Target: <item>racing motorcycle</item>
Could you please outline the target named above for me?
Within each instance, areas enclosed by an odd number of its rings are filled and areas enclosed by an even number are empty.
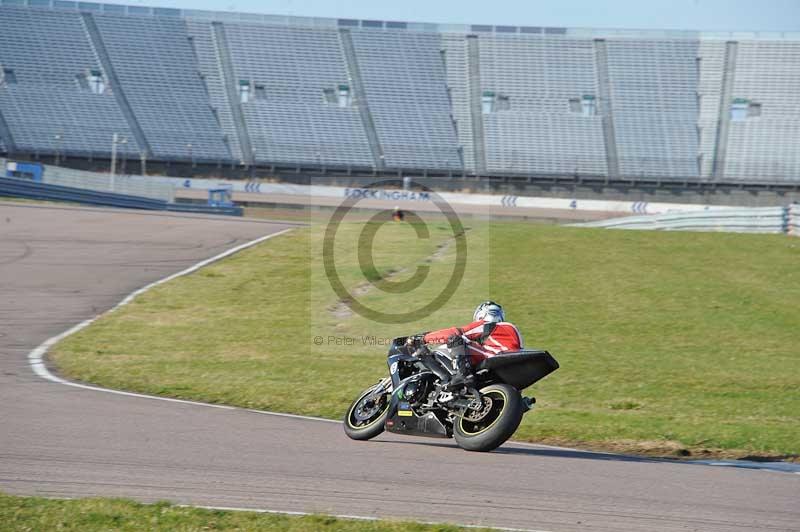
[[[558,369],[559,365],[549,352],[541,350],[525,350],[499,354],[482,360],[473,368],[474,378],[453,389],[449,384],[453,375],[457,373],[457,356],[464,356],[463,339],[430,349],[419,336],[393,338],[387,357],[389,375],[361,393],[349,407],[344,420],[344,431],[353,440],[370,440],[385,431],[401,434],[446,438],[454,437],[457,444],[463,449],[473,451],[490,451],[501,445],[513,435],[520,423],[524,414],[534,406],[535,398],[521,396],[521,391]]]

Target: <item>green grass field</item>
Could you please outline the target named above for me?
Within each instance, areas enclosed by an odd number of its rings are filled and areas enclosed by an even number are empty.
[[[385,345],[372,345],[371,335],[381,338],[469,322],[474,305],[488,297],[502,302],[530,346],[550,349],[562,368],[531,388],[540,402],[518,430],[516,439],[663,455],[788,456],[800,454],[800,316],[800,240],[779,236],[618,231],[469,220],[467,225],[468,257],[464,279],[448,303],[432,315],[408,324],[383,325],[347,312],[329,286],[319,258],[324,228],[320,225],[295,230],[193,274],[162,285],[59,344],[50,355],[63,375],[113,388],[339,419],[355,394],[385,374]],[[430,240],[418,240],[408,224],[391,224],[378,230],[373,278],[406,279],[420,263],[431,267],[427,280],[409,296],[366,289],[356,256],[361,223],[341,226],[335,255],[344,284],[359,289],[359,300],[384,311],[428,301],[448,282],[456,247],[447,244],[450,233],[444,222],[433,223]]]
[[[327,516],[294,516],[238,511],[224,511],[179,507],[167,503],[143,504],[121,499],[98,499],[55,500],[33,497],[15,497],[0,493],[0,528],[5,531],[63,531],[85,532],[116,531],[122,532],[142,530],[172,532],[206,531],[211,530],[312,532],[323,531],[368,532],[455,532],[463,528],[447,525],[429,525],[397,521],[368,521],[341,519]]]

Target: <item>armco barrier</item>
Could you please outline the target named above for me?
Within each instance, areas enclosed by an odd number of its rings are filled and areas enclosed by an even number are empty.
[[[243,216],[243,208],[240,206],[220,207],[222,206],[214,207],[208,205],[188,203],[167,203],[167,210],[173,212],[181,212],[207,214],[219,214],[233,216]]]
[[[795,236],[800,236],[800,204],[796,203],[791,205],[787,208],[786,231],[789,234]]]
[[[796,217],[793,222],[791,214],[793,208],[776,207],[725,209],[720,210],[712,209],[705,211],[629,217],[578,224],[573,226],[624,229],[657,230],[710,231],[761,233],[787,233],[800,222]],[[794,212],[800,215],[800,210],[794,205]]]
[[[117,175],[113,180],[109,173],[101,173],[78,170],[58,166],[46,165],[43,177],[43,183],[69,187],[143,197],[170,202],[174,201],[174,187],[170,184],[158,182],[144,176],[126,175]]]
[[[0,196],[6,196],[42,200],[74,202],[75,203],[136,209],[214,214],[241,216],[243,212],[242,207],[213,207],[205,205],[198,205],[174,203],[143,197],[90,190],[36,182],[22,179],[0,177]]]

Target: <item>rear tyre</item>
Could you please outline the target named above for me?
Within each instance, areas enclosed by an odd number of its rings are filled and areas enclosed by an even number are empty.
[[[343,421],[344,430],[348,437],[355,440],[368,440],[375,437],[384,431],[384,424],[388,413],[390,394],[386,393],[375,395],[374,392],[379,385],[377,384],[362,392],[359,396],[349,407]]]
[[[492,384],[480,390],[484,400],[483,408],[479,412],[471,411],[454,423],[453,434],[458,445],[465,450],[484,452],[494,450],[510,438],[517,429],[522,419],[524,409],[519,391],[512,386],[505,384]]]

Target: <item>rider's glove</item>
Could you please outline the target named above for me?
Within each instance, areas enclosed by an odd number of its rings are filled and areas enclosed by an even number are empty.
[[[418,347],[424,345],[425,341],[424,339],[427,333],[421,333],[419,334],[413,335],[408,338],[407,342],[409,345],[413,345]]]
[[[458,334],[454,334],[447,338],[447,348],[451,348],[464,345],[464,339],[462,335]]]
[[[426,351],[426,345],[424,339],[425,334],[419,334],[417,335],[409,336],[406,341],[406,344],[413,350],[415,355],[421,354]]]

